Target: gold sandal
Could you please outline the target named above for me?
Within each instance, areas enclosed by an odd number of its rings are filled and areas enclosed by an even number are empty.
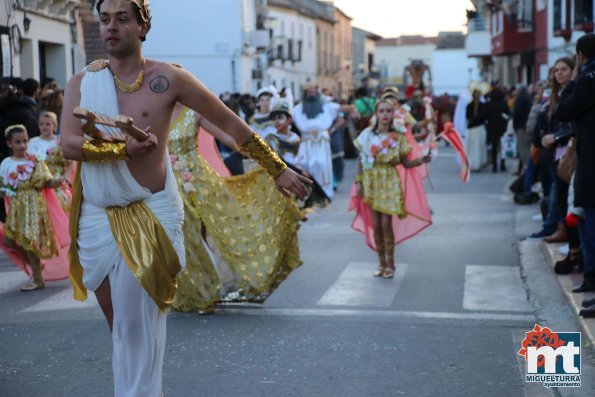
[[[383,279],[391,279],[394,277],[396,270],[395,268],[388,268],[383,271],[382,276]]]
[[[382,266],[379,266],[378,268],[373,274],[374,277],[382,277],[386,269]]]
[[[19,289],[23,292],[28,292],[43,289],[45,288],[45,284],[42,282],[40,283],[33,281],[30,282]]]

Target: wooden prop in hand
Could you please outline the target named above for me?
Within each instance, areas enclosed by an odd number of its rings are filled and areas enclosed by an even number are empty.
[[[139,141],[144,141],[148,139],[148,134],[144,131],[133,124],[133,120],[130,116],[119,115],[114,119],[77,106],[73,111],[73,115],[78,118],[86,121],[82,128],[82,132],[95,139],[110,142],[122,142],[126,140],[126,133]],[[102,125],[106,129],[99,129],[96,125]]]

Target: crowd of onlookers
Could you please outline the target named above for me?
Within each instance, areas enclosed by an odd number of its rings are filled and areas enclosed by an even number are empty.
[[[39,129],[38,124],[39,114],[44,111],[50,111],[60,116],[62,110],[63,98],[63,91],[55,80],[51,78],[45,78],[41,85],[37,80],[30,78],[23,80],[15,77],[9,84],[0,85],[0,131],[4,131],[6,127],[16,124],[21,124],[25,126],[28,132],[29,138],[39,136]],[[0,139],[0,161],[4,158],[10,155],[5,139]]]
[[[515,133],[519,163],[518,178],[511,186],[516,204],[540,204],[542,225],[541,229],[532,234],[530,238],[543,239],[548,243],[568,243],[568,253],[565,258],[555,264],[555,273],[566,274],[576,271],[584,272],[584,282],[573,289],[574,293],[587,293],[595,290],[595,34],[587,34],[578,40],[576,57],[563,57],[555,61],[550,70],[549,78],[526,87],[521,85],[511,90],[508,102],[502,90],[493,89],[485,103],[481,99],[481,93],[476,92],[467,109],[469,132],[479,124],[484,123],[487,130],[487,143],[492,145],[492,157],[493,171],[497,170],[499,152],[496,148],[506,131]],[[582,316],[595,316],[595,299],[585,299]],[[505,169],[504,160],[501,156],[501,168]]]

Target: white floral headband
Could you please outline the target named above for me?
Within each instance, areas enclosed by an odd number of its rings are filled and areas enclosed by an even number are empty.
[[[25,126],[21,124],[15,124],[17,125],[12,125],[6,128],[4,132],[6,138],[8,136],[12,130],[18,129],[26,132],[27,131]]]

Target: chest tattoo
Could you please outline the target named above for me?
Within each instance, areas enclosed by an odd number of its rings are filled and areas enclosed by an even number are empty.
[[[162,93],[168,90],[170,84],[168,79],[164,76],[157,76],[150,81],[150,88],[153,92],[158,93]]]

